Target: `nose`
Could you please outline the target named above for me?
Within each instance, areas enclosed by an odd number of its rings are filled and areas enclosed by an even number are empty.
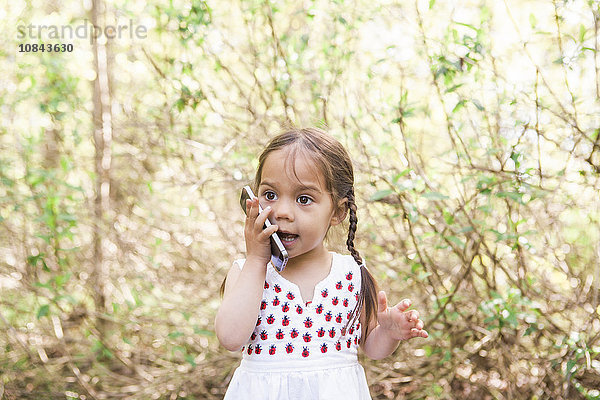
[[[294,218],[293,207],[294,205],[292,201],[285,199],[281,199],[276,202],[277,203],[272,205],[273,211],[273,216],[275,221],[286,220],[293,222]]]

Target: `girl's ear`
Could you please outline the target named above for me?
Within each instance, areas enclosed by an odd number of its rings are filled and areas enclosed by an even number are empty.
[[[345,197],[339,201],[334,210],[334,212],[331,221],[331,225],[337,225],[344,221],[348,212],[348,199],[349,198]]]

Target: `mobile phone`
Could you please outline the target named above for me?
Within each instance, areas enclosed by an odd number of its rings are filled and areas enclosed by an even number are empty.
[[[271,246],[271,262],[272,264],[278,272],[282,272],[287,264],[289,257],[288,253],[276,232],[270,236]],[[246,212],[246,200],[248,199],[252,200],[256,198],[250,186],[245,186],[242,190],[240,198],[240,204],[245,214]],[[272,224],[267,217],[264,228],[271,226]],[[263,212],[263,210],[259,203],[259,212]]]

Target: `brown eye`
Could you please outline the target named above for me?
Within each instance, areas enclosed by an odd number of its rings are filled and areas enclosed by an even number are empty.
[[[266,191],[263,195],[268,201],[272,201],[276,199],[277,197],[275,193],[271,191]]]
[[[305,195],[302,195],[297,198],[298,203],[299,203],[303,205],[307,205],[311,203],[312,203],[313,200],[309,197]]]

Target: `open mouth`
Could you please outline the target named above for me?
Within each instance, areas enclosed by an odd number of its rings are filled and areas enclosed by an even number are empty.
[[[278,232],[278,236],[279,236],[284,245],[289,245],[293,243],[299,236],[299,235],[288,233],[282,232]]]

